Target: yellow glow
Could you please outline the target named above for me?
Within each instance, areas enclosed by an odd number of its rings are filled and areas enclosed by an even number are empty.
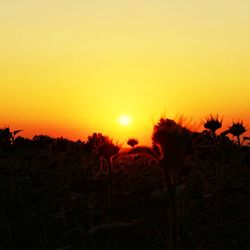
[[[127,126],[131,124],[131,117],[127,115],[123,115],[119,117],[119,121],[120,125]]]

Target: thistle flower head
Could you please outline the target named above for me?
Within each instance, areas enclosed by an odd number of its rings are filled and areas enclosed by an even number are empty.
[[[134,146],[138,144],[138,140],[134,138],[130,138],[127,142],[127,144],[133,148],[134,148]]]
[[[205,117],[205,119],[206,120],[202,121],[202,123],[205,128],[209,130],[213,133],[217,132],[215,131],[222,127],[222,119],[219,119],[218,115],[214,115],[210,114],[209,116]]]
[[[233,125],[230,127],[229,128],[230,133],[234,136],[239,136],[243,134],[243,133],[247,131],[243,124],[243,122],[236,122],[238,123],[233,122]]]

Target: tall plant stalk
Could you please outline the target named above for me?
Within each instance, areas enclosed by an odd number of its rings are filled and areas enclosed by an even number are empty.
[[[112,165],[110,157],[109,159],[107,159],[108,170],[109,182],[109,207],[111,208],[113,204],[114,190],[113,176]]]
[[[210,116],[207,116],[203,122],[203,126],[211,132],[211,136],[213,141],[216,159],[218,155],[219,157],[220,151],[220,147],[217,136],[216,131],[222,127],[222,119],[219,119],[219,116],[210,114]],[[221,170],[220,166],[217,162],[215,165],[215,197],[216,203],[215,201],[216,219],[216,223],[218,226],[221,222],[221,218],[222,196],[221,180],[222,182]]]
[[[190,145],[191,136],[191,132],[186,128],[169,119],[164,119],[162,118],[154,128],[153,138],[153,143],[159,146],[162,154],[160,162],[164,172],[165,182],[168,190],[169,196],[169,240],[168,245],[170,250],[178,250],[179,232],[179,224],[178,220],[179,216],[178,211],[179,205],[177,201],[176,192],[177,187],[180,182],[180,170],[182,169],[188,149]]]
[[[133,157],[131,171],[130,175],[132,176],[130,176],[131,182],[131,190],[133,189],[133,185],[134,187],[136,183],[136,172],[135,157],[135,153],[133,153]],[[127,142],[127,143],[132,149],[133,151],[135,147],[138,143],[138,140],[134,138],[130,138]]]

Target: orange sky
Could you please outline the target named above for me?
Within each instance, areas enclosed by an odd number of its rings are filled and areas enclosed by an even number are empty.
[[[30,0],[9,0],[0,2],[0,70],[1,126],[9,125],[12,129],[24,129],[23,135],[46,134],[84,140],[92,132],[99,131],[123,142],[130,136],[137,137],[141,143],[149,143],[154,123],[164,114],[172,118],[182,114],[191,118],[198,124],[203,117],[210,113],[217,113],[224,116],[224,123],[226,127],[230,125],[232,120],[242,120],[250,127],[250,103],[249,99],[250,87],[250,1],[220,0],[179,0],[175,1],[157,0],[129,0],[125,1],[109,0],[93,0],[89,1],[69,0],[38,1]],[[132,118],[131,126],[120,126],[117,121],[121,114],[129,114]]]

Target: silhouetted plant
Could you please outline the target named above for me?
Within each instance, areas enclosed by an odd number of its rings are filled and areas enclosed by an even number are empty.
[[[233,121],[233,125],[228,129],[230,129],[230,133],[234,136],[239,136],[246,132],[246,128],[244,127],[243,122],[239,122],[235,123]]]
[[[11,142],[13,149],[13,168],[15,172],[16,169],[16,152],[15,143],[16,135],[21,132],[23,131],[21,130],[16,130],[12,132],[10,132],[11,134]]]
[[[174,121],[169,119],[162,119],[154,126],[154,130],[152,138],[153,142],[160,147],[161,153],[161,165],[164,171],[165,179],[170,199],[170,213],[169,220],[170,231],[169,242],[171,250],[176,250],[178,247],[178,206],[176,194],[177,194],[177,188],[180,183],[180,172],[183,166],[188,151],[191,144],[191,131],[180,124],[178,124]]]
[[[203,122],[203,126],[207,129],[208,129],[212,132],[214,133],[219,129],[222,127],[222,120],[221,118],[220,120],[218,115],[214,115],[210,114],[209,116],[205,117],[205,120]]]
[[[9,128],[7,127],[3,129],[0,129],[0,145],[5,147],[10,145],[12,141],[12,134]]]
[[[15,143],[16,135],[24,130],[16,130],[11,133],[11,139],[13,145]]]
[[[138,140],[134,138],[130,138],[127,142],[127,144],[133,148],[138,144]]]
[[[220,167],[218,163],[215,163],[215,176],[216,182],[215,186],[216,190],[215,189],[216,195],[215,193],[216,199],[216,204],[215,202],[216,210],[216,223],[219,224],[221,223],[221,213],[222,201],[221,186],[222,182],[221,177],[222,179],[221,172],[221,165]],[[210,115],[205,118],[205,121],[203,121],[203,126],[207,129],[211,131],[212,135],[212,137],[216,151],[217,155],[219,150],[220,149],[217,136],[216,131],[222,127],[222,119],[219,119],[219,116],[210,114]],[[222,135],[220,136],[224,136],[226,135]]]
[[[9,127],[7,127],[3,129],[0,129],[0,147],[1,145],[4,146],[11,146],[11,147],[13,154],[15,153],[14,150],[15,152],[14,146],[15,148],[15,143],[16,135],[22,131],[23,130],[16,130],[12,132],[10,131]],[[14,167],[15,169],[15,165],[14,163]]]
[[[222,127],[222,120],[221,118],[220,120],[218,115],[214,115],[210,114],[209,116],[205,117],[204,121],[202,122],[204,127],[209,130],[211,131],[214,144],[216,148],[217,151],[218,149],[218,142],[217,138],[216,131]]]
[[[11,171],[10,178],[11,176],[10,180],[12,192],[15,196],[16,190],[16,178],[17,180],[16,171],[16,152],[15,143],[16,135],[22,131],[23,130],[16,130],[12,132],[11,132],[9,127],[7,127],[5,128],[0,130],[0,146],[1,144],[5,147],[8,147],[9,151],[10,150],[12,157],[12,168],[9,170]]]
[[[232,135],[237,137],[237,140],[238,150],[240,150],[241,143],[240,138],[241,135],[247,131],[243,124],[243,122],[236,122],[238,123],[233,122],[233,124],[229,129],[229,131]]]
[[[111,161],[111,157],[117,153],[118,153],[119,149],[119,146],[114,144],[113,143],[108,137],[104,137],[105,139],[99,147],[99,155],[102,156],[103,156],[107,163],[108,167],[108,171],[110,182],[110,207],[112,207],[113,202],[114,190],[113,177],[113,173]]]
[[[133,158],[131,172],[131,177],[130,175],[131,183],[131,188],[132,190],[132,185],[135,185],[136,180],[136,176],[135,161],[135,154],[133,154]],[[138,140],[134,138],[130,138],[127,142],[128,145],[132,147],[133,150],[134,148],[138,143]]]
[[[107,164],[108,168],[109,181],[110,191],[110,198],[109,202],[110,208],[112,205],[114,191],[113,182],[113,173],[112,168],[111,157],[116,154],[117,154],[120,148],[117,144],[115,145],[111,139],[107,136],[104,136],[100,133],[94,133],[93,135],[88,137],[88,142],[91,146],[93,150],[93,152],[100,158],[100,162],[101,166],[100,169],[102,172],[103,164],[103,158],[104,158]]]

